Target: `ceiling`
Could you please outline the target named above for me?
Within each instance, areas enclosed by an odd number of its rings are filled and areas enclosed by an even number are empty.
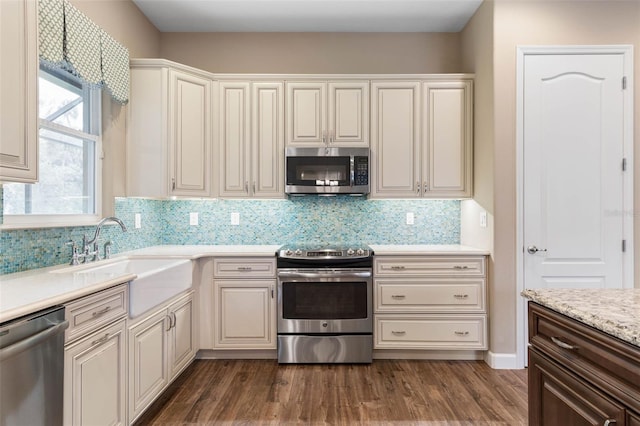
[[[133,0],[139,8],[161,32],[456,32],[461,31],[480,5],[483,0]]]

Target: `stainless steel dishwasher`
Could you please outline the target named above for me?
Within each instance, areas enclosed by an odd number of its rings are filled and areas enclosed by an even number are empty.
[[[58,306],[7,322],[0,325],[0,408],[0,425],[12,426],[63,425],[64,331],[68,326],[65,316],[64,307]]]

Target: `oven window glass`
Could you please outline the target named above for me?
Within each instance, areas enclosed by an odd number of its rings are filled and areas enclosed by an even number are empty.
[[[296,157],[287,157],[287,185],[309,185],[313,186],[320,185],[333,185],[344,186],[350,184],[350,157],[346,156],[334,157],[309,157],[300,156]]]
[[[367,318],[368,305],[367,296],[367,282],[323,282],[319,283],[307,282],[284,282],[282,286],[283,293],[282,298],[283,318],[288,319],[356,319]]]

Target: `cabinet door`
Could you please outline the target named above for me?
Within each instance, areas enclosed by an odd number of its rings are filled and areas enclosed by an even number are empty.
[[[125,320],[123,319],[90,335],[65,349],[64,414],[64,425],[86,425],[90,426],[107,425],[127,425],[125,407],[125,390],[126,359],[125,346]]]
[[[214,304],[216,311],[215,315],[214,348],[219,349],[276,349],[276,335],[275,324],[276,320],[275,287],[275,280],[230,280],[226,281],[214,280]]]
[[[424,133],[423,138],[426,147],[423,151],[423,167],[422,190],[425,196],[432,197],[470,197],[472,190],[472,82],[468,80],[462,81],[435,81],[423,83],[423,109],[424,113],[423,126]]]
[[[170,158],[172,175],[171,190],[171,195],[204,196],[210,196],[211,148],[211,114],[210,110],[211,94],[211,84],[210,80],[174,70],[170,70],[169,77],[170,99],[169,107],[170,121],[169,131],[170,139]]]
[[[420,104],[420,83],[412,81],[404,82],[372,81],[372,132],[371,139],[372,161],[372,197],[387,198],[399,197],[406,198],[420,197],[420,116],[419,112]]]
[[[2,0],[0,4],[0,56],[2,60],[0,64],[0,136],[0,181],[34,183],[38,178],[38,115],[37,108],[38,58],[37,46],[38,38],[37,13],[37,2],[33,0],[16,0],[10,1]]]
[[[171,323],[167,311],[163,310],[129,329],[129,424],[133,422],[154,400],[166,386],[168,382],[167,355],[167,332]]]
[[[298,146],[322,146],[327,141],[326,120],[326,82],[287,82],[287,145]]]
[[[170,376],[171,380],[179,374],[194,359],[196,351],[195,344],[193,298],[191,295],[178,301],[170,306],[169,310],[172,321],[172,327],[170,331],[169,344],[169,360]]]
[[[529,425],[561,425],[565,426],[580,425],[625,424],[625,409],[585,382],[572,375],[565,370],[536,351],[529,348],[529,370],[528,374],[529,398]]]
[[[252,84],[252,145],[252,193],[254,197],[281,198],[284,194],[284,88],[282,82],[257,82]]]
[[[329,143],[338,146],[344,146],[369,147],[369,81],[355,81],[353,82],[328,82],[329,95],[328,112],[328,121]]]
[[[249,181],[250,159],[249,153],[250,129],[250,82],[220,82],[219,88],[220,105],[219,146],[220,196],[233,197],[247,197],[249,193]]]

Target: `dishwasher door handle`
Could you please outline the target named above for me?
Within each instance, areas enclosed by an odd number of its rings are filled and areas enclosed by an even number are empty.
[[[4,348],[0,349],[0,361],[2,361],[31,348],[53,336],[67,329],[69,325],[68,319],[58,323],[22,340]]]

